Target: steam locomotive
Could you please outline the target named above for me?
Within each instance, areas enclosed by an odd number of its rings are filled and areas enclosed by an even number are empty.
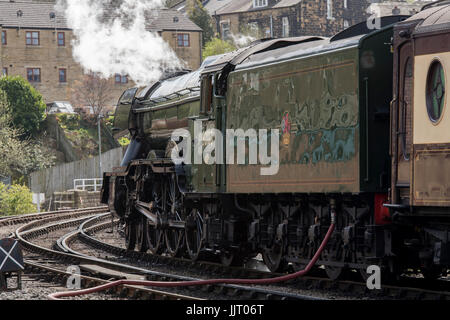
[[[312,36],[262,40],[230,53],[207,58],[198,70],[180,73],[144,87],[127,89],[119,100],[115,120],[118,136],[129,132],[132,138],[120,167],[104,174],[102,200],[124,224],[127,248],[195,260],[216,257],[225,265],[239,265],[259,254],[272,272],[303,269],[316,251],[331,222],[330,211],[336,211],[336,227],[318,262],[331,279],[336,279],[348,270],[358,270],[365,277],[368,265],[379,265],[386,274],[397,275],[407,269],[420,271],[425,277],[435,278],[446,274],[450,263],[450,119],[448,85],[450,70],[450,3],[443,1],[426,6],[413,17],[393,16],[380,18],[380,29],[370,30],[366,23],[357,24],[330,38]],[[268,144],[276,157],[268,158]],[[218,147],[232,146],[222,153]]]

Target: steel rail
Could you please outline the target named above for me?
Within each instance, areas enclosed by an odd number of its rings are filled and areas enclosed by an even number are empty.
[[[94,261],[101,263],[103,266],[107,266],[112,269],[120,268],[121,271],[127,270],[127,271],[145,275],[151,278],[158,278],[169,279],[173,282],[151,282],[154,283],[158,283],[156,287],[165,287],[159,283],[187,283],[183,286],[204,285],[215,285],[240,292],[251,291],[253,295],[257,294],[257,295],[274,298],[274,297],[278,296],[284,299],[311,300],[323,300],[325,299],[304,295],[287,293],[275,290],[244,286],[231,283],[201,283],[212,281],[190,277],[175,275],[122,264],[94,257],[89,257]],[[87,225],[91,224],[97,220],[106,217],[106,215],[98,215],[83,222],[80,226],[77,231],[72,232],[60,238],[59,241],[60,249],[68,252],[73,255],[87,257],[88,256],[73,249],[71,249],[68,243],[75,240],[76,236],[81,236],[85,238],[89,238],[91,241],[103,244],[96,239],[91,237],[86,233]],[[103,225],[110,225],[111,221],[103,223]],[[92,226],[89,228],[96,228],[99,226]],[[168,287],[178,287],[176,285]],[[269,279],[261,279],[265,281]]]
[[[29,241],[27,236],[34,237],[44,230],[47,232],[47,228],[54,230],[58,228],[62,228],[74,225],[91,217],[78,217],[67,221],[36,227],[36,220],[17,229],[15,233],[16,236],[24,248],[29,251],[43,253],[59,260],[77,262],[93,262],[93,259],[79,257],[64,253],[40,246]],[[122,285],[118,289],[123,295],[123,291],[134,293],[133,296],[140,295],[148,296],[153,299],[160,297],[164,300],[204,300],[199,298],[172,293],[160,291],[154,289],[138,287],[131,285]],[[24,259],[24,262],[27,269],[37,269],[56,274],[64,280],[74,275],[69,272],[46,266]],[[81,280],[90,285],[104,285],[112,282],[111,281],[98,278],[80,275]],[[83,210],[77,211],[77,214],[98,214],[98,208],[94,210]],[[55,216],[43,221],[38,221],[41,225],[55,220]],[[100,214],[100,216],[110,215],[109,213]],[[65,217],[58,216],[60,219]],[[105,207],[100,209],[104,211]]]
[[[303,287],[307,289],[315,288],[321,290],[342,291],[340,292],[369,295],[374,298],[409,299],[450,300],[450,292],[439,289],[420,288],[422,284],[410,283],[409,279],[404,279],[403,285],[389,285],[383,284],[382,289],[378,290],[369,290],[365,282],[348,280],[333,281],[327,278],[315,277],[307,276],[309,277],[299,278],[288,284],[298,288]],[[122,248],[105,243],[92,236],[93,233],[111,226],[111,222],[94,225],[95,219],[90,219],[84,223],[84,228],[79,235],[80,240],[100,249],[117,255],[130,257],[142,261],[155,262],[160,263],[163,261],[168,264],[179,265],[184,264],[188,267],[192,267],[192,261],[188,260],[144,253],[134,251],[130,252]],[[237,273],[245,274],[245,277],[271,277],[281,275],[262,271],[232,267],[227,268],[222,265],[212,262],[202,262],[195,263],[195,265],[208,271],[216,272],[230,272],[236,277]],[[319,259],[316,263],[320,263]]]

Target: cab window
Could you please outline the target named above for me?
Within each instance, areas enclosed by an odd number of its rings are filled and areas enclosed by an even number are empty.
[[[202,113],[206,114],[211,112],[212,110],[213,86],[213,76],[205,76],[202,80],[202,90],[201,109],[201,113]]]

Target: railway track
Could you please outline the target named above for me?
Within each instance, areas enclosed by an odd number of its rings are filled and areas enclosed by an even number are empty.
[[[16,230],[15,235],[21,244],[25,252],[24,256],[25,270],[26,274],[37,275],[41,279],[48,281],[65,285],[68,279],[75,275],[68,271],[68,267],[82,263],[92,263],[91,259],[76,256],[60,252],[41,245],[37,243],[38,237],[59,229],[76,226],[83,221],[100,213],[106,213],[107,207],[89,209],[70,211],[64,214],[54,213],[48,214],[20,227]],[[122,297],[135,299],[168,300],[200,300],[191,296],[185,296],[137,286],[124,285],[110,289],[107,293],[112,294],[116,294]],[[111,281],[101,277],[85,274],[79,276],[81,287],[86,288],[111,283]],[[19,223],[32,220],[31,216],[30,218],[20,219]]]
[[[39,267],[46,272],[55,272],[55,264],[59,272],[59,281],[66,281],[72,275],[63,269],[70,265],[89,266],[93,269],[92,273],[98,273],[99,269],[109,278],[122,278],[130,277],[134,279],[139,276],[156,281],[196,281],[200,279],[152,271],[148,269],[135,267],[122,263],[113,262],[81,254],[70,249],[66,243],[77,232],[71,232],[66,236],[55,242],[55,246],[62,251],[58,251],[41,245],[37,243],[40,236],[46,235],[59,229],[65,229],[79,225],[86,221],[92,221],[109,217],[109,213],[91,212],[86,211],[68,215],[61,221],[53,216],[26,224],[16,230],[16,236],[26,251],[39,255],[38,262],[25,260],[26,265],[35,268]],[[218,285],[197,289],[207,297],[214,292],[217,297],[225,298],[260,299],[317,299],[313,297],[271,290],[232,285]],[[143,290],[149,293],[163,295],[167,298],[172,296],[176,299],[200,299],[196,296],[179,294],[171,292],[149,289],[140,289],[136,286],[131,286],[133,290],[127,285],[128,290],[133,292],[132,296],[136,296],[136,290]],[[83,281],[84,286],[100,285],[109,283],[90,276]],[[43,265],[40,257],[45,257]]]
[[[110,221],[103,221],[104,217],[99,216],[88,220],[81,224],[78,230],[64,237],[60,242],[63,250],[69,251],[74,254],[83,254],[70,248],[70,244],[77,239],[88,245],[108,253],[113,254],[118,257],[126,257],[132,261],[146,262],[149,265],[163,265],[167,267],[171,267],[197,270],[199,274],[212,274],[226,278],[245,278],[250,279],[271,278],[283,275],[254,269],[246,267],[239,268],[235,267],[226,267],[220,264],[212,262],[193,262],[190,260],[165,256],[156,256],[148,253],[144,253],[133,251],[128,251],[123,248],[106,243],[95,238],[93,234],[104,229],[112,227]],[[279,290],[284,290],[287,288],[291,290],[314,290],[333,291],[342,295],[354,294],[356,296],[362,296],[374,299],[407,299],[450,300],[450,282],[441,282],[443,290],[431,290],[424,288],[407,286],[413,284],[420,285],[419,281],[411,282],[403,281],[403,285],[383,285],[381,290],[369,290],[364,282],[356,281],[332,281],[323,277],[313,277],[308,276],[295,279],[282,284]]]
[[[106,207],[88,209],[62,211],[0,219],[0,226],[23,224],[16,230],[15,235],[26,252],[24,259],[27,273],[38,274],[44,279],[52,279],[53,282],[65,284],[73,274],[67,271],[67,267],[73,265],[80,266],[84,269],[80,279],[83,289],[109,284],[114,280],[124,279],[175,282],[198,281],[211,274],[225,278],[266,279],[282,275],[245,267],[226,267],[218,263],[201,261],[197,262],[182,258],[174,258],[166,256],[157,256],[147,253],[128,251],[123,248],[100,241],[94,235],[103,230],[111,227],[111,217]],[[281,300],[294,299],[309,300],[322,299],[309,295],[294,293],[300,290],[312,292],[320,291],[374,299],[407,299],[450,300],[450,292],[398,286],[383,286],[381,290],[369,291],[364,283],[353,281],[332,281],[322,277],[308,276],[284,282],[276,286],[267,287],[226,284],[215,284],[198,287],[190,286],[182,289],[166,291],[134,285],[123,285],[108,289],[106,293],[117,294],[122,297],[134,299],[174,299],[179,300],[194,299],[230,299]],[[106,260],[95,255],[89,255],[71,248],[77,240],[86,246],[110,255]],[[155,270],[155,266],[178,270],[195,270],[198,276],[190,277]],[[51,247],[39,244],[39,238],[49,235],[59,230],[65,234],[56,238]]]

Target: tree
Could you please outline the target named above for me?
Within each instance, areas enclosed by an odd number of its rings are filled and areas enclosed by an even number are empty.
[[[23,129],[15,128],[12,114],[13,109],[9,106],[7,94],[0,89],[0,170],[0,176],[22,175],[26,175],[32,172],[49,166],[53,164],[54,158],[47,155],[43,152],[41,145],[37,142],[32,140],[28,137],[24,138]]]
[[[191,20],[196,24],[203,30],[202,37],[202,42],[204,46],[213,38],[214,32],[212,26],[212,19],[207,10],[203,6],[200,0],[193,0],[189,6],[188,10],[188,15],[190,20]]]
[[[207,58],[206,57],[225,53],[230,52],[236,50],[236,47],[230,43],[226,41],[222,40],[218,38],[213,38],[212,40],[207,43],[206,43],[205,47],[203,51],[203,59]]]
[[[12,124],[18,129],[23,129],[22,133],[26,136],[34,136],[39,132],[40,126],[45,117],[45,112],[46,106],[42,98],[42,95],[34,88],[26,80],[19,76],[11,77],[13,76],[4,76],[0,78],[0,89],[6,93],[7,101],[11,109],[12,115]]]
[[[82,80],[75,81],[73,86],[72,93],[72,100],[75,106],[82,107],[88,106],[92,108],[96,120],[98,115],[103,113],[108,105],[108,103],[111,99],[112,86],[110,80],[102,78],[98,75],[94,73],[90,73],[85,75],[84,75]]]

